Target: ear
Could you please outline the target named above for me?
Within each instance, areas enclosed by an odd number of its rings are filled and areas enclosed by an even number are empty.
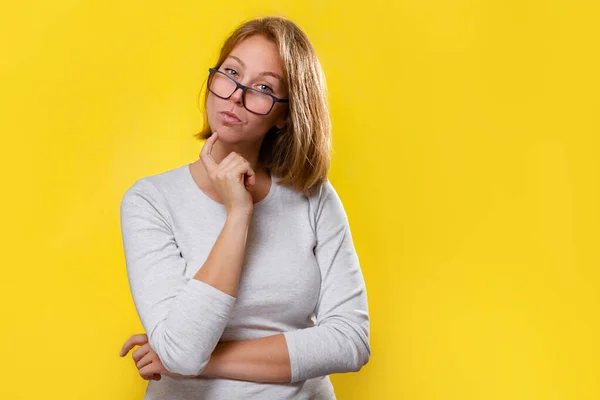
[[[286,111],[277,121],[275,125],[278,129],[285,129],[287,125],[288,112],[286,109]]]

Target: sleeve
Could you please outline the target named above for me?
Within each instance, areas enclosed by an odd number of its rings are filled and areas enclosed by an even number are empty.
[[[291,369],[291,383],[334,373],[357,372],[370,359],[370,321],[365,283],[353,242],[347,217],[340,198],[327,179],[320,189],[319,201],[316,209],[315,224],[316,242],[314,253],[322,275],[320,295],[315,312],[315,326],[299,330],[284,332],[290,357]]]
[[[123,245],[130,288],[135,306],[152,348],[168,371],[184,375],[197,375],[204,369],[224,330],[236,298],[200,280],[188,279],[185,274],[187,266],[173,235],[170,215],[167,211],[166,200],[153,183],[142,178],[134,183],[121,200],[120,217]]]

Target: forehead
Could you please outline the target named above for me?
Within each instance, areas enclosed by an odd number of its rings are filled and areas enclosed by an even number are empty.
[[[264,71],[268,71],[283,75],[283,69],[277,46],[272,42],[261,35],[254,35],[241,41],[233,48],[228,57],[231,61],[233,55],[241,60],[247,69],[259,73]]]

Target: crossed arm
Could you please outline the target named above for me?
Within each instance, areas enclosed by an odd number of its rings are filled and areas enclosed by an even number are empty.
[[[314,252],[322,274],[321,293],[315,311],[315,326],[262,338],[232,342],[219,342],[235,300],[237,282],[238,274],[238,268],[216,268],[223,263],[218,256],[210,257],[194,278],[187,281],[183,273],[185,264],[169,227],[169,216],[155,187],[141,180],[123,199],[121,211],[124,245],[130,282],[135,303],[142,322],[148,333],[148,351],[155,351],[163,369],[159,374],[202,378],[211,376],[259,382],[296,382],[333,373],[355,372],[368,362],[370,356],[368,307],[364,282],[346,216],[337,194],[328,181],[319,197],[315,222],[317,242]],[[238,237],[240,221],[233,220],[224,229],[219,240],[229,236],[236,236],[239,241],[244,242],[245,236]],[[224,247],[216,243],[213,249],[217,254]],[[191,317],[200,315],[204,318]]]
[[[205,368],[197,375],[183,375],[171,372],[165,369],[156,353],[148,346],[148,353],[138,353],[134,352],[133,357],[140,370],[147,365],[138,361],[143,357],[148,357],[151,363],[151,373],[144,371],[143,376],[152,376],[152,374],[162,374],[170,376],[190,379],[199,378],[223,378],[257,382],[266,383],[290,383],[291,375],[290,360],[286,342],[283,333],[272,336],[254,339],[219,343],[213,352]],[[133,335],[124,345],[120,356],[126,355],[135,345],[147,345],[146,335]]]
[[[278,334],[272,336],[247,340],[220,343],[212,354],[206,367],[199,375],[268,383],[285,383],[290,382],[291,376],[290,360],[284,334]]]

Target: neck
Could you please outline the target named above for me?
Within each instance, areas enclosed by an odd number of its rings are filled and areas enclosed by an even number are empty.
[[[235,151],[247,160],[256,174],[258,175],[266,172],[267,169],[259,166],[258,158],[261,142],[255,143],[243,143],[231,144],[225,143],[220,140],[217,140],[212,149],[211,154],[217,164],[221,163],[230,153]]]

